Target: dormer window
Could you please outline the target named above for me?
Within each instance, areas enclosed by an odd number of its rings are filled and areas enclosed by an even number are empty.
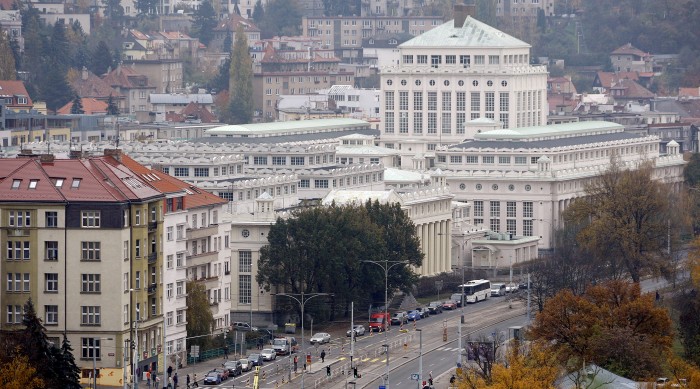
[[[394,45],[397,44],[397,40],[395,39],[390,39],[389,42],[390,45]]]
[[[372,39],[370,39],[369,42],[370,45],[373,45],[374,44],[374,40]]]

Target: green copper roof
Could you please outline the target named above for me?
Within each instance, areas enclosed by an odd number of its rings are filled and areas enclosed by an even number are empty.
[[[225,125],[207,130],[205,134],[212,135],[216,135],[237,134],[241,135],[264,134],[276,134],[293,132],[300,133],[312,132],[322,130],[340,129],[352,126],[369,126],[369,123],[363,120],[347,118],[333,118],[331,119],[319,119],[277,122]]]
[[[414,38],[400,45],[400,48],[440,47],[503,48],[501,47],[516,48],[528,48],[532,46],[499,30],[475,19],[468,15],[462,27],[458,28],[454,28],[454,21],[449,21]]]
[[[478,140],[495,140],[510,139],[508,140],[547,139],[565,137],[604,134],[624,131],[624,126],[613,122],[597,121],[585,121],[581,122],[567,123],[560,124],[494,130],[481,133],[475,134],[474,138]]]

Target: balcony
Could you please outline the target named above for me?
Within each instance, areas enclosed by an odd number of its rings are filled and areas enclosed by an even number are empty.
[[[204,265],[210,263],[218,261],[218,252],[214,251],[210,251],[208,252],[200,253],[196,255],[186,256],[187,263],[187,267],[194,266]]]
[[[215,275],[211,275],[208,277],[193,278],[190,280],[200,283],[204,284],[206,289],[211,289],[216,287],[219,286],[219,277]]]
[[[148,232],[154,232],[158,229],[157,228],[158,223],[156,222],[150,222],[148,225]]]
[[[152,284],[147,287],[147,292],[149,295],[154,294],[155,294],[157,290],[157,284]]]
[[[218,225],[210,225],[209,227],[195,228],[188,228],[186,231],[186,237],[188,240],[195,239],[199,239],[209,237],[218,234]]]
[[[148,264],[152,264],[156,263],[157,257],[157,252],[152,252],[148,254]]]

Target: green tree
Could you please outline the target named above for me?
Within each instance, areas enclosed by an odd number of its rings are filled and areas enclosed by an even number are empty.
[[[66,78],[66,74],[57,70],[53,71],[48,63],[45,67],[45,71],[42,83],[41,97],[46,103],[48,111],[54,112],[61,107],[70,101],[74,93]]]
[[[690,158],[684,169],[684,176],[686,184],[691,187],[696,188],[700,183],[700,153],[692,153]]]
[[[235,34],[233,50],[231,56],[229,84],[229,102],[227,111],[224,116],[227,123],[234,124],[249,123],[252,117],[253,111],[252,61],[250,57],[246,35],[243,30],[242,26],[239,26]]]
[[[230,74],[231,59],[229,56],[219,67],[218,72],[216,76],[210,81],[209,85],[209,89],[216,89],[220,91],[222,87],[222,85],[227,87],[229,82]]]
[[[199,345],[202,349],[202,351],[210,346],[211,340],[207,335],[212,333],[214,323],[214,319],[211,310],[205,287],[202,283],[194,281],[188,281],[186,286],[187,290],[186,302],[188,307],[187,314],[187,322],[186,326],[188,337],[196,337],[189,341],[190,344]]]
[[[136,0],[136,8],[140,15],[156,15],[157,11],[158,0]]]
[[[72,102],[72,105],[70,111],[71,114],[84,114],[85,112],[82,105],[82,100],[79,95],[76,94]]]
[[[0,33],[0,80],[15,80],[16,70],[15,65],[15,61],[12,49],[10,45],[10,41],[5,33]]]
[[[350,1],[346,0],[323,0],[324,12],[325,16],[352,16],[354,11],[353,5]]]
[[[44,382],[48,384],[47,387],[64,387],[64,372],[61,370],[60,349],[50,344],[46,335],[45,327],[41,324],[41,320],[37,316],[31,297],[24,306],[24,316],[22,321],[24,328],[19,335],[22,354],[27,356],[29,363],[33,366],[42,366],[38,373]]]
[[[282,35],[291,36],[300,35],[300,29],[302,17],[301,7],[298,0],[269,0],[264,8],[264,15],[258,26],[261,30],[261,35],[264,39]]]
[[[262,248],[256,280],[267,289],[275,286],[292,293],[334,293],[330,305],[314,308],[318,311],[326,311],[320,316],[331,318],[338,311],[348,316],[350,302],[383,305],[385,273],[379,266],[364,263],[364,261],[381,261],[385,259],[405,261],[416,267],[422,264],[422,253],[416,244],[415,227],[397,205],[381,205],[377,203],[370,203],[363,206],[351,205],[306,208],[295,213],[292,218],[278,219],[268,235],[268,245]],[[395,266],[391,271],[388,281],[389,291],[399,289],[408,290],[417,278],[410,266]],[[298,306],[292,305],[292,309],[298,310]]]
[[[628,274],[634,282],[639,282],[642,274],[647,271],[660,272],[667,272],[667,258],[662,254],[667,245],[668,222],[670,219],[668,190],[663,184],[652,177],[652,168],[647,162],[632,171],[624,168],[617,158],[613,156],[609,170],[585,187],[586,197],[575,202],[564,212],[564,220],[583,226],[577,237],[578,244],[584,246],[599,260],[604,261],[612,273],[620,277]]]
[[[66,26],[63,20],[59,19],[53,26],[52,33],[50,40],[50,44],[48,47],[48,59],[52,65],[52,71],[58,71],[65,73],[68,69],[70,58],[72,58],[73,52],[66,33]]]
[[[125,14],[123,6],[121,4],[121,0],[102,0],[102,4],[105,5],[106,10],[105,13],[105,17],[109,19],[113,24],[117,25],[121,25]]]
[[[262,23],[264,19],[264,8],[262,4],[261,0],[257,0],[254,6],[252,16],[253,21],[257,24]]]
[[[107,103],[107,115],[115,116],[120,114],[119,108],[118,107],[111,93],[110,94]]]
[[[44,382],[39,376],[38,371],[29,361],[25,355],[18,354],[13,358],[6,362],[0,364],[0,387],[7,389],[39,389],[47,387]]]
[[[211,0],[205,0],[195,12],[193,16],[192,29],[192,35],[200,40],[200,42],[208,46],[213,37],[213,30],[217,24],[216,13],[213,7]]]
[[[75,362],[75,359],[73,353],[73,349],[65,334],[64,333],[61,349],[61,359],[62,363],[61,367],[62,377],[64,377],[64,385],[61,387],[68,389],[79,389],[83,387],[80,384],[80,369]]]
[[[92,59],[90,69],[94,74],[101,75],[106,74],[108,70],[112,64],[112,54],[110,50],[105,41],[100,40],[94,51],[92,55]]]

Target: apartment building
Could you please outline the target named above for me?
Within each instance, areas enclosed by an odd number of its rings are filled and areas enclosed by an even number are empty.
[[[287,46],[276,48],[273,44],[268,43],[261,61],[254,63],[253,92],[254,108],[254,121],[273,121],[278,118],[277,111],[278,100],[280,95],[299,95],[315,93],[319,90],[329,88],[336,84],[354,84],[355,71],[344,69],[340,64],[340,60],[335,57],[332,50],[299,49]]]
[[[0,266],[2,276],[0,300],[4,313],[1,323],[3,329],[16,329],[22,320],[22,306],[31,298],[46,328],[49,339],[58,345],[63,334],[68,334],[84,383],[91,376],[94,362],[102,375],[101,384],[120,385],[123,377],[131,377],[133,364],[139,368],[163,366],[162,343],[162,254],[160,237],[162,233],[162,194],[148,186],[143,179],[120,163],[118,156],[108,151],[105,156],[69,159],[55,159],[50,155],[28,158],[0,159],[0,207],[1,245],[5,248]],[[131,340],[136,350],[132,355],[129,346]]]
[[[383,120],[380,145],[401,150],[410,158],[417,153],[431,153],[437,146],[458,143],[465,139],[465,123],[483,118],[498,123],[503,129],[546,124],[547,115],[547,67],[530,65],[530,45],[504,33],[473,18],[474,7],[462,5],[455,8],[455,20],[444,24],[400,45],[401,65],[381,68],[381,89],[380,114]]]
[[[230,226],[221,221],[227,201],[160,171],[147,168],[126,155],[121,155],[122,160],[125,165],[140,176],[149,185],[165,195],[163,214],[163,252],[164,264],[162,268],[164,292],[162,301],[165,314],[165,338],[166,354],[170,356],[175,355],[183,364],[187,357],[186,336],[187,313],[186,298],[188,281],[200,282],[205,286],[215,323],[215,330],[222,330],[229,325],[229,306],[230,292],[229,265],[230,259],[229,242]],[[168,365],[174,365],[169,358]]]
[[[554,10],[555,0],[497,0],[496,5],[496,16],[515,19],[531,19],[532,21],[536,21],[538,13],[541,12],[546,16],[554,16]]]
[[[420,35],[442,24],[445,18],[439,16],[395,16],[376,15],[372,16],[343,16],[305,17],[301,20],[304,37],[320,38],[325,49],[333,50],[336,56],[346,62],[362,62],[363,39],[368,39],[374,36],[388,34],[400,34],[405,33],[414,36]]]

